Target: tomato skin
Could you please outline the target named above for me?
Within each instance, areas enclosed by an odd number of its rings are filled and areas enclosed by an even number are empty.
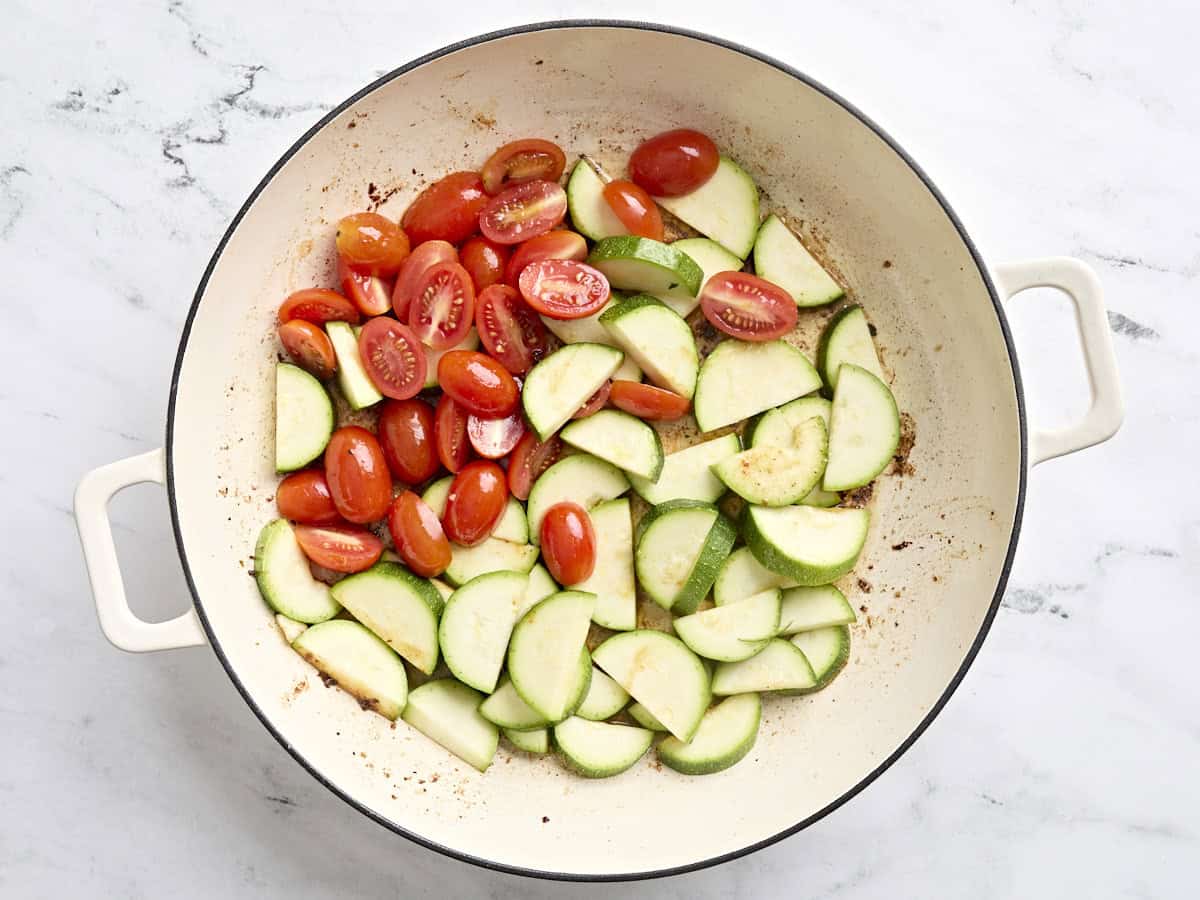
[[[567,198],[564,188],[555,182],[540,180],[513,185],[491,199],[479,215],[479,228],[485,237],[499,244],[516,244],[548,232],[562,222],[567,212]]]
[[[522,270],[519,280],[520,292],[530,306],[539,313],[558,320],[583,318],[597,312],[607,301],[610,294],[609,282],[603,273],[579,261],[547,259],[531,263]]]
[[[547,354],[550,342],[547,329],[535,312],[525,303],[516,290],[506,285],[491,285],[478,296],[476,306],[476,325],[483,347],[513,375],[522,375]]]
[[[280,340],[288,354],[299,366],[321,380],[329,379],[337,371],[337,363],[332,343],[324,330],[310,322],[298,318],[279,326],[278,333]]]
[[[527,500],[533,484],[542,473],[561,457],[563,446],[561,440],[555,435],[545,442],[539,441],[534,431],[527,431],[512,452],[508,467],[508,481],[511,494],[521,500]]]
[[[373,212],[361,212],[342,218],[337,224],[336,243],[338,253],[355,269],[366,274],[384,277],[394,276],[411,251],[408,236],[397,224],[383,216]]]
[[[628,181],[612,181],[604,186],[603,195],[608,205],[620,221],[632,234],[659,241],[663,241],[664,233],[663,221],[658,207],[648,193],[635,183]]]
[[[740,340],[755,342],[774,340],[791,331],[797,323],[798,311],[793,298],[783,289],[755,275],[738,271],[728,271],[715,274],[706,283],[700,295],[700,307],[705,317],[714,327]]]
[[[470,275],[464,267],[456,262],[444,261],[430,266],[422,276],[415,295],[408,310],[408,324],[421,341],[435,350],[444,350],[461,343],[469,330],[474,319],[475,303],[475,291]]]
[[[543,558],[552,577],[564,587],[579,584],[591,576],[596,565],[596,539],[594,529],[587,512],[578,504],[571,502],[560,502],[550,507],[545,513],[540,528],[540,539]]]
[[[687,414],[691,407],[690,401],[686,398],[658,387],[637,382],[625,381],[614,381],[608,400],[614,407],[644,420],[659,421],[671,421],[682,417]]]
[[[447,394],[443,394],[436,407],[434,432],[437,455],[443,467],[452,473],[458,473],[470,458],[472,449],[467,435],[468,413]]]
[[[405,400],[389,400],[384,404],[379,416],[377,428],[378,438],[387,465],[393,477],[409,485],[419,484],[429,479],[438,471],[439,463],[435,447],[434,432],[435,428],[433,408],[423,401],[414,398]]]
[[[468,240],[460,250],[460,262],[470,275],[477,292],[502,281],[512,251],[508,246],[494,243],[485,238],[477,236]]]
[[[446,261],[459,262],[458,252],[452,244],[441,240],[431,240],[417,245],[401,267],[397,275],[392,295],[392,307],[398,320],[407,323],[410,304],[417,294],[423,277],[426,271],[435,264]]]
[[[373,434],[360,426],[346,426],[336,430],[331,437],[324,454],[325,477],[335,506],[343,518],[355,524],[363,524],[379,520],[386,514],[392,495],[391,477],[381,447]]]
[[[510,186],[536,180],[557,181],[562,175],[566,161],[565,154],[555,143],[541,139],[523,139],[506,144],[500,148],[487,160],[481,171],[483,186],[489,195],[495,195]]]
[[[409,328],[389,317],[375,317],[363,326],[358,338],[359,351],[365,370],[376,387],[384,396],[400,400],[415,396],[422,388],[428,371],[428,358],[416,337]]]
[[[430,240],[443,240],[453,244],[459,244],[479,230],[479,214],[489,201],[480,176],[474,172],[456,172],[448,175],[426,188],[409,206],[402,217],[401,224],[414,245]]]
[[[318,470],[312,469],[293,473],[285,477],[277,487],[275,500],[281,517],[298,523],[320,525],[333,524],[341,521],[341,517],[334,504],[324,473]]]
[[[571,416],[572,420],[585,418],[592,415],[602,409],[608,401],[614,383],[610,380],[604,383],[585,403],[582,407]]]
[[[451,549],[441,523],[431,508],[412,491],[404,491],[395,498],[388,512],[387,523],[396,551],[415,574],[422,577],[433,577],[442,573],[451,562]]]
[[[378,561],[384,549],[382,541],[375,535],[366,529],[332,525],[295,525],[294,532],[296,539],[305,556],[318,565],[336,572],[355,573],[369,568]]]
[[[442,522],[447,538],[463,546],[473,546],[488,538],[495,529],[504,513],[509,494],[505,472],[494,461],[476,460],[463,467],[455,476],[448,493]]]
[[[356,307],[366,316],[375,316],[385,314],[391,307],[392,285],[384,278],[356,271],[345,258],[339,255],[337,265],[337,277],[343,293],[352,300]]]
[[[475,351],[454,350],[443,355],[438,364],[438,381],[443,391],[469,412],[485,418],[504,418],[515,411],[520,400],[520,392],[511,374],[498,362],[486,354]]]
[[[530,263],[544,259],[564,259],[582,261],[587,257],[587,244],[582,235],[566,230],[554,230],[524,242],[517,246],[509,261],[505,274],[504,282],[514,288],[518,286],[520,273]]]
[[[471,444],[477,454],[486,459],[501,459],[512,451],[526,432],[524,419],[520,412],[515,412],[509,416],[501,419],[487,419],[472,415],[468,416],[467,433]]]
[[[675,129],[655,136],[645,141],[634,150],[629,162],[630,179],[653,196],[676,197],[691,193],[709,180],[719,165],[719,151],[711,139],[702,133],[691,129]]]
[[[357,307],[347,298],[333,290],[317,288],[310,288],[294,292],[285,299],[279,310],[277,321],[281,324],[297,319],[308,321],[321,326],[329,321],[345,321],[355,325],[362,320]]]

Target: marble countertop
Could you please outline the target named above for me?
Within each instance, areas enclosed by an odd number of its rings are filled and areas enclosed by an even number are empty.
[[[1190,662],[1200,622],[1200,482],[1189,471],[1200,443],[1200,369],[1192,337],[1200,326],[1200,114],[1193,63],[1200,13],[1193,3],[1151,3],[1134,14],[1118,0],[899,5],[863,0],[768,13],[716,3],[579,2],[422,6],[419,17],[363,0],[288,5],[187,0],[99,5],[18,2],[7,6],[0,44],[0,261],[7,279],[0,317],[12,377],[0,391],[8,415],[0,471],[6,513],[0,575],[8,625],[0,634],[0,894],[6,897],[319,896],[488,897],[599,896],[603,888],[535,883],[455,863],[399,839],[360,816],[308,777],[256,722],[207,648],[136,657],[111,649],[98,630],[70,512],[72,488],[85,469],[160,445],[176,341],[194,286],[229,219],[264,171],[324,111],[382,72],[450,41],[520,21],[598,15],[674,22],[750,44],[818,76],[880,120],[938,180],[991,260],[1070,253],[1096,266],[1106,285],[1129,413],[1124,429],[1112,442],[1034,471],[1012,584],[985,648],[956,696],[925,736],[871,789],[799,836],[721,868],[627,888],[630,897],[1195,897],[1200,855],[1200,683]],[[168,617],[188,604],[161,490],[147,486],[123,493],[112,506],[119,549],[135,606],[146,617]],[[1085,382],[1064,304],[1031,294],[1013,308],[1034,421],[1068,419],[1085,404]]]

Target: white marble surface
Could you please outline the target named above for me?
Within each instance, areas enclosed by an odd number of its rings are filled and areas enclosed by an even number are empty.
[[[268,4],[190,0],[105,4],[9,0],[0,45],[0,262],[6,282],[0,313],[9,376],[0,393],[8,418],[0,453],[4,520],[0,582],[7,625],[0,634],[0,896],[9,897],[598,896],[604,888],[542,884],[490,873],[438,857],[373,825],[315,783],[258,725],[207,648],[134,658],[108,647],[97,628],[69,510],[72,486],[87,468],[160,445],[178,332],[195,284],[228,220],[265,169],[326,109],[378,74],[454,39],[523,21],[593,14],[676,22],[754,45],[820,77],[878,117],[935,175],[991,259],[1074,253],[1099,268],[1107,287],[1129,407],[1126,428],[1110,444],[1039,469],[1032,475],[1023,539],[1006,601],[981,656],[948,709],[910,752],[866,793],[800,836],[719,869],[629,888],[634,897],[1195,897],[1200,867],[1200,687],[1192,664],[1200,618],[1200,483],[1190,466],[1200,445],[1200,369],[1192,340],[1200,323],[1200,113],[1193,65],[1200,15],[1193,3],[1058,2],[777,4],[798,10],[768,15],[763,4],[623,2],[566,2],[421,4],[351,2]],[[137,609],[164,618],[189,602],[172,546],[163,493],[148,487],[127,492],[113,504],[119,546]],[[1034,415],[1040,421],[1068,417],[1082,408],[1084,381],[1063,305],[1030,295],[1014,312]]]

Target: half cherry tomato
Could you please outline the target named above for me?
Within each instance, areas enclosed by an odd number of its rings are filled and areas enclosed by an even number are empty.
[[[525,433],[526,427],[521,412],[515,412],[509,416],[499,419],[488,419],[472,415],[468,416],[467,433],[472,446],[479,456],[489,459],[500,459],[512,451]]]
[[[614,381],[608,401],[616,408],[642,419],[658,421],[668,421],[677,419],[687,414],[691,406],[689,399],[668,391],[654,386],[632,381]]]
[[[512,374],[524,374],[547,353],[550,337],[540,318],[521,298],[517,291],[506,285],[491,285],[479,295],[476,306],[476,325],[483,347]]]
[[[594,529],[587,512],[578,504],[571,502],[561,502],[551,506],[545,513],[540,526],[540,540],[543,558],[551,575],[557,582],[565,587],[578,584],[591,576],[594,570],[596,561],[596,539]]]
[[[713,141],[702,133],[691,129],[675,129],[650,138],[635,149],[629,162],[631,180],[654,196],[675,197],[691,193],[709,180],[719,165],[719,153]]]
[[[473,546],[488,538],[495,529],[504,513],[509,495],[505,472],[495,462],[478,460],[468,464],[455,476],[447,496],[442,522],[446,534],[452,541],[463,546]]]
[[[414,398],[405,400],[390,400],[384,404],[379,416],[377,428],[378,437],[388,468],[394,477],[410,485],[420,484],[433,476],[439,468],[434,436],[435,426],[433,408],[423,401]]]
[[[470,275],[477,292],[502,281],[512,250],[507,246],[494,243],[483,237],[475,237],[468,240],[463,246],[460,252],[461,263]]]
[[[458,252],[452,244],[441,240],[431,240],[417,245],[401,267],[398,273],[392,295],[392,307],[397,318],[403,322],[407,322],[411,303],[419,291],[423,277],[430,267],[441,262],[459,262]]]
[[[608,400],[613,386],[613,381],[606,381],[588,400],[583,406],[572,415],[571,419],[583,419],[597,412],[604,407]]]
[[[423,347],[409,328],[388,317],[379,317],[369,320],[363,327],[358,338],[359,351],[364,367],[377,389],[385,396],[395,399],[406,399],[414,396],[422,389],[427,373],[428,361]]]
[[[342,520],[333,502],[324,474],[317,470],[305,470],[290,474],[281,481],[276,490],[276,502],[281,516],[292,521],[305,524],[331,524]]]
[[[336,430],[331,437],[324,454],[325,477],[335,506],[343,518],[358,525],[381,519],[386,513],[392,497],[391,478],[380,445],[373,434],[360,426],[346,426]]]
[[[716,328],[738,339],[746,341],[766,341],[778,338],[792,330],[797,323],[798,311],[793,298],[783,289],[755,275],[737,271],[724,271],[716,274],[706,282],[700,297],[700,305],[705,318]]]
[[[359,572],[371,567],[380,559],[384,548],[382,541],[367,529],[323,525],[296,525],[294,531],[297,542],[307,558],[318,565],[336,572],[347,573]]]
[[[474,172],[457,172],[446,176],[426,188],[412,203],[404,213],[401,224],[414,245],[430,240],[444,240],[457,245],[479,230],[479,216],[489,199],[479,175]]]
[[[540,180],[516,185],[505,190],[490,200],[479,215],[479,227],[485,237],[499,244],[516,244],[549,231],[562,222],[567,210],[567,200],[565,190],[555,182]]]
[[[514,288],[518,286],[520,272],[532,262],[544,259],[565,259],[581,261],[587,257],[587,245],[585,239],[577,233],[565,230],[553,230],[520,244],[510,258],[505,275],[505,282]]]
[[[495,195],[509,186],[536,180],[557,181],[562,175],[566,161],[565,154],[556,144],[542,139],[523,139],[506,144],[494,153],[483,166],[481,173],[484,188],[488,194]]]
[[[500,418],[508,416],[516,410],[521,394],[511,374],[498,362],[486,354],[475,351],[453,350],[443,355],[438,364],[438,381],[443,391],[469,412],[487,418]]]
[[[366,274],[387,277],[394,276],[410,252],[409,238],[397,224],[383,216],[373,212],[362,212],[342,218],[337,224],[336,243],[338,253],[355,269]]]
[[[339,255],[337,265],[337,278],[343,293],[352,300],[355,305],[364,315],[375,316],[385,314],[391,307],[392,285],[380,276],[375,276],[355,270],[346,259]]]
[[[423,343],[435,350],[445,350],[462,342],[473,323],[475,308],[475,290],[470,276],[463,266],[455,262],[440,262],[428,268],[420,280],[417,292],[408,310],[408,324]]]
[[[519,285],[522,296],[537,311],[552,318],[562,320],[582,318],[598,311],[608,300],[610,293],[609,281],[602,273],[584,263],[572,260],[541,260],[527,265],[520,274]]]
[[[441,524],[433,510],[411,491],[405,491],[394,499],[388,513],[387,523],[396,551],[414,573],[422,577],[433,577],[442,573],[451,562],[451,549]]]
[[[332,343],[324,330],[310,322],[298,318],[279,326],[278,333],[282,344],[290,357],[301,367],[321,380],[326,380],[336,372],[337,364]]]
[[[527,500],[532,486],[539,476],[561,456],[563,446],[561,440],[555,435],[545,442],[539,441],[534,431],[527,431],[514,449],[510,458],[508,468],[508,481],[511,494],[521,500]]]
[[[644,189],[631,181],[612,181],[604,186],[603,195],[606,202],[620,221],[632,234],[662,242],[664,235],[664,226],[658,206]]]
[[[443,394],[436,407],[434,431],[437,455],[442,465],[451,473],[457,473],[469,461],[471,450],[467,433],[468,413],[448,395]]]
[[[287,297],[281,306],[278,315],[278,321],[283,324],[296,318],[322,325],[329,321],[346,321],[356,325],[361,319],[359,310],[350,300],[333,290],[313,288],[296,291]]]

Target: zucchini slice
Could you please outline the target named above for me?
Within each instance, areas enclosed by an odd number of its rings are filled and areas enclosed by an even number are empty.
[[[596,562],[592,576],[573,587],[578,590],[596,594],[596,601],[592,616],[595,623],[603,627],[619,631],[626,631],[635,629],[637,609],[632,520],[628,498],[620,498],[595,505],[589,512],[596,538]]]
[[[713,774],[729,768],[745,757],[755,744],[761,718],[761,700],[755,692],[730,697],[706,712],[694,737],[687,744],[670,735],[660,743],[657,749],[660,760],[669,767],[684,774],[693,775]]]
[[[518,622],[529,609],[545,598],[561,590],[559,586],[553,579],[546,568],[540,563],[536,563],[528,573],[528,581],[525,596],[515,612],[515,618]]]
[[[738,452],[741,448],[737,434],[730,433],[686,448],[665,456],[663,468],[655,482],[633,476],[629,480],[636,492],[650,504],[655,505],[682,499],[713,503],[725,493],[725,485],[713,474],[712,467]]]
[[[392,562],[381,562],[366,571],[346,577],[331,588],[332,596],[359,621],[426,676],[434,671],[439,658],[438,621],[444,606],[442,598],[431,582],[412,573],[403,566]]]
[[[839,625],[798,633],[791,638],[791,643],[802,651],[813,669],[816,685],[802,692],[811,692],[824,688],[842,671],[849,659],[850,639],[849,628],[845,625]]]
[[[339,619],[316,624],[308,628],[293,642],[292,647],[320,672],[357,699],[363,708],[372,710],[393,721],[405,708],[408,696],[407,675],[402,661],[387,645],[362,625],[351,620]]]
[[[861,367],[886,384],[886,379],[879,360],[865,312],[860,306],[854,305],[839,310],[828,323],[819,344],[816,366],[830,391],[836,389],[840,367],[844,364],[850,363]]]
[[[899,412],[891,391],[881,380],[857,365],[846,363],[841,366],[832,406],[828,462],[822,486],[826,491],[849,490],[869,483],[888,466],[899,444],[900,434]]]
[[[686,318],[699,305],[699,296],[708,280],[718,272],[742,270],[743,260],[735,256],[715,241],[707,238],[687,238],[672,242],[670,246],[684,253],[700,266],[703,274],[700,289],[695,297],[688,298],[665,296],[658,298],[673,309],[682,317]]]
[[[774,588],[788,588],[795,584],[785,576],[765,568],[757,561],[748,547],[741,547],[731,553],[722,565],[713,586],[713,597],[717,606],[733,603]]]
[[[472,688],[448,678],[429,681],[412,691],[402,717],[410,725],[479,771],[484,772],[490,766],[498,746],[499,730],[478,712],[483,697]]]
[[[699,356],[692,330],[679,314],[653,296],[639,294],[619,302],[603,314],[600,321],[627,355],[633,359],[651,381],[684,397],[691,398],[695,391],[699,365]]]
[[[497,571],[478,576],[455,591],[445,606],[438,632],[439,641],[445,661],[452,674],[460,681],[486,694],[494,691],[504,661],[511,633],[516,622],[515,611],[523,603],[528,580],[526,573],[513,571]]]
[[[508,677],[502,677],[494,692],[484,699],[479,708],[480,714],[489,721],[504,729],[522,732],[546,727],[552,723],[523,701]]]
[[[856,614],[852,606],[841,591],[832,585],[810,587],[794,587],[783,590],[779,630],[779,635],[788,635],[840,625],[846,625],[856,621]]]
[[[546,470],[532,486],[526,508],[531,541],[540,542],[540,525],[545,512],[557,502],[572,501],[588,509],[603,501],[615,499],[629,489],[629,481],[619,469],[611,464],[588,454],[578,454],[563,458]]]
[[[776,587],[730,604],[716,607],[676,619],[674,623],[676,633],[697,655],[717,661],[735,662],[750,658],[761,650],[778,632],[780,617],[781,591]]]
[[[564,344],[587,343],[596,343],[619,348],[611,334],[599,321],[601,316],[620,300],[621,295],[613,295],[600,310],[588,316],[571,320],[556,320],[546,316],[540,316],[548,330],[561,340]],[[613,380],[642,381],[642,371],[631,358],[626,356],[617,370],[611,376]]]
[[[683,196],[671,198],[655,197],[656,202],[678,218],[707,237],[717,242],[740,259],[745,259],[751,252],[759,226],[759,200],[757,188],[752,178],[736,163],[728,157],[722,156],[714,175],[701,187]]]
[[[281,634],[289,645],[294,642],[296,638],[306,630],[308,626],[304,623],[295,620],[282,614],[276,614],[275,617],[276,624]]]
[[[606,238],[629,234],[628,230],[614,213],[603,195],[604,181],[587,159],[580,158],[573,169],[567,183],[566,190],[570,217],[576,231],[592,241],[600,241]]]
[[[275,417],[275,464],[277,472],[288,472],[303,468],[323,453],[332,433],[334,422],[333,403],[323,385],[310,373],[290,363],[279,363],[276,367]]]
[[[698,294],[704,273],[699,265],[683,252],[659,241],[632,235],[624,235],[600,240],[588,256],[587,263],[604,274],[613,289],[653,295],[659,297],[693,298]]]
[[[523,752],[534,754],[547,754],[550,748],[549,731],[546,727],[527,731],[516,731],[509,729],[502,729],[501,733],[513,747]]]
[[[364,368],[359,351],[357,335],[353,327],[346,322],[330,321],[325,327],[334,349],[338,368],[337,373],[338,384],[348,404],[355,410],[366,408],[382,400],[383,396],[375,386]]]
[[[821,418],[828,431],[831,415],[831,402],[823,397],[813,395],[799,398],[755,417],[747,426],[744,438],[747,447],[770,446],[788,447],[793,445],[794,433],[796,427],[813,417]]]
[[[771,214],[763,223],[758,232],[754,247],[754,265],[756,274],[786,290],[800,307],[814,307],[827,304],[844,296],[844,289],[830,276],[805,247],[800,240],[777,215]]]
[[[629,694],[606,673],[593,667],[590,684],[587,694],[573,715],[592,720],[604,720],[614,716],[622,710],[630,700]]]
[[[563,441],[598,458],[606,461],[629,473],[652,481],[658,478],[663,466],[664,455],[661,441],[656,430],[638,418],[618,410],[602,409],[587,417],[570,423],[559,434]]]
[[[562,591],[544,600],[528,611],[513,630],[508,653],[508,672],[516,691],[528,705],[548,721],[560,721],[569,713],[578,683],[579,660],[588,632],[595,599],[594,595],[577,591]]]
[[[758,654],[744,661],[719,663],[712,678],[712,691],[714,695],[721,696],[774,691],[802,691],[814,689],[817,682],[811,666],[804,653],[790,641],[782,638],[774,638]]]
[[[494,537],[490,537],[471,548],[451,543],[451,561],[444,574],[446,580],[458,588],[479,576],[490,572],[507,571],[528,573],[537,561],[539,553],[537,546],[517,544]]]
[[[793,579],[799,585],[812,586],[830,583],[853,568],[867,537],[870,515],[867,509],[822,509],[804,506],[774,508],[747,506],[744,518],[744,538],[760,565]]]
[[[701,366],[695,391],[694,412],[700,429],[706,432],[735,423],[819,389],[821,385],[820,377],[806,357],[796,348],[780,340],[757,343],[725,340],[712,351]]]
[[[767,506],[784,506],[800,502],[818,485],[825,470],[828,451],[828,439],[825,424],[821,418],[813,417],[794,429],[792,445],[788,446],[757,446],[728,458],[712,468],[723,483],[749,503]]]
[[[693,613],[711,587],[721,564],[732,548],[737,533],[735,527],[715,506],[694,501],[673,501],[656,507],[644,515],[638,526],[635,565],[638,581],[649,596],[662,607],[682,615]]]
[[[602,344],[577,343],[566,345],[538,362],[526,376],[522,392],[522,405],[526,418],[540,439],[544,441],[560,429],[617,370],[624,357],[621,351]]]
[[[554,741],[565,764],[579,775],[590,778],[612,777],[627,770],[646,754],[653,739],[653,732],[643,728],[589,720],[576,715],[554,727]]]
[[[284,519],[276,519],[264,526],[257,541],[254,556],[254,575],[261,595],[273,610],[299,622],[312,625],[333,618],[342,608],[333,597],[327,585],[313,577],[309,563],[299,546],[290,523]]]
[[[643,706],[639,703],[635,702],[628,707],[627,711],[631,717],[641,726],[656,732],[666,732],[668,729]]]

